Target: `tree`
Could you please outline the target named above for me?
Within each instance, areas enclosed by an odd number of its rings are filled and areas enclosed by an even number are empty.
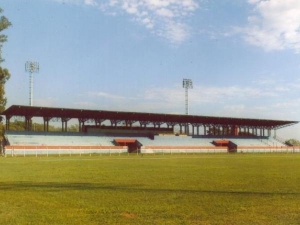
[[[0,66],[0,112],[3,112],[5,109],[5,105],[6,107],[7,100],[5,97],[5,90],[4,86],[7,81],[10,77],[10,73],[9,73],[8,69],[2,68],[2,66]],[[12,25],[11,23],[5,16],[1,16],[0,19],[0,62],[1,64],[4,60],[2,57],[2,49],[3,43],[7,41],[7,36],[1,33],[6,29],[8,28]],[[3,11],[0,7],[0,14],[4,12]]]
[[[7,102],[7,98],[5,96],[5,84],[10,77],[10,73],[9,73],[8,69],[4,68],[0,65],[0,109],[0,113],[4,111]],[[1,33],[3,32],[3,31],[12,25],[10,21],[4,16],[1,16],[0,19],[0,64],[1,64],[4,60],[2,56],[2,50],[3,42],[4,44],[7,40],[7,36]],[[1,123],[0,130],[1,136],[4,134],[3,133],[3,128],[2,121],[2,117],[0,117],[0,125]],[[1,138],[0,136],[0,142],[1,140],[0,147],[0,151],[1,155],[3,153],[2,148],[2,136]],[[3,11],[0,7],[0,15],[1,13],[2,15]]]
[[[10,77],[10,74],[8,70],[7,69],[3,69],[0,65],[0,112],[2,112],[6,109],[5,108],[7,102],[7,98],[5,96],[5,90],[4,86],[6,82]]]
[[[300,141],[295,139],[290,139],[286,141],[285,144],[287,144],[289,146],[300,146]]]
[[[0,21],[0,32],[1,32],[6,29],[12,25],[10,21],[4,16],[1,16]],[[4,61],[4,59],[2,57],[2,47],[3,43],[7,41],[7,36],[3,34],[0,34],[0,63]],[[0,14],[4,12],[3,11],[0,7]]]

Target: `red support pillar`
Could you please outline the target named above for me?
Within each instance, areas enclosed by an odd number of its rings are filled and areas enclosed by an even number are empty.
[[[239,134],[239,127],[237,125],[233,125],[232,128],[233,134],[234,136],[238,136]]]

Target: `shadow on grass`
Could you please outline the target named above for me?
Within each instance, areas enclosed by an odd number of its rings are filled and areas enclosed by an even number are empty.
[[[93,183],[67,183],[45,182],[0,182],[0,191],[8,190],[13,191],[35,190],[44,191],[54,191],[75,190],[79,191],[94,190],[119,191],[131,192],[135,192],[139,191],[153,193],[171,193],[173,192],[187,194],[216,194],[247,195],[271,195],[269,196],[278,195],[289,195],[300,196],[300,192],[274,192],[270,191],[270,192],[264,191],[266,192],[258,191],[250,191],[244,190],[246,191],[226,190],[227,191],[221,190],[198,190],[178,189],[150,188],[144,187],[140,187],[136,185],[132,186],[124,186],[108,185]]]

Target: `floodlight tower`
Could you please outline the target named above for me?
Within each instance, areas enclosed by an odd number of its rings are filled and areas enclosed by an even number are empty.
[[[183,88],[185,88],[185,112],[187,116],[189,113],[189,109],[188,102],[189,104],[188,97],[188,89],[193,89],[193,83],[191,79],[183,79]]]
[[[37,62],[27,61],[25,65],[25,71],[28,72],[29,72],[30,81],[29,94],[29,105],[32,106],[33,106],[33,73],[38,73],[39,71],[39,63]]]

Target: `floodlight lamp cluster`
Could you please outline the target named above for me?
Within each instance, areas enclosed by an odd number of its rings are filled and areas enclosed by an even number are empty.
[[[25,68],[26,72],[34,73],[38,73],[39,71],[39,64],[40,63],[36,62],[27,61],[25,65]]]
[[[193,83],[191,79],[183,79],[183,88],[190,89],[194,88],[193,87]]]

